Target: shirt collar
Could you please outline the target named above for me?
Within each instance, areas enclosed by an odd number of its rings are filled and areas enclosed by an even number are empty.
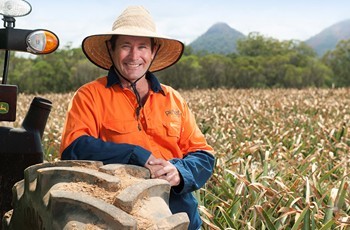
[[[164,96],[165,94],[158,79],[157,78],[154,74],[148,71],[146,74],[146,79],[150,81],[151,85],[151,90],[155,92],[156,93],[162,93]],[[106,88],[109,88],[116,84],[117,84],[122,88],[123,88],[118,73],[117,74],[113,67],[113,65],[109,70],[107,77],[107,81]]]

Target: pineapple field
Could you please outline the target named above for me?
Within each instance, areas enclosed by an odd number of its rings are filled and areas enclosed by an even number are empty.
[[[348,229],[350,225],[350,135],[349,131],[350,121],[350,88],[332,89],[311,89],[213,89],[180,91],[195,115],[199,126],[216,152],[216,167],[213,175],[208,183],[196,193],[204,225],[202,229]],[[46,161],[56,161],[67,108],[73,93],[36,95],[19,94],[17,104],[17,118],[15,122],[1,122],[2,126],[20,126],[34,96],[40,96],[53,102],[51,113],[47,122],[43,138]]]

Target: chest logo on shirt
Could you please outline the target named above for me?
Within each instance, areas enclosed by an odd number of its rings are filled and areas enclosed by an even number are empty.
[[[181,116],[181,112],[178,110],[173,109],[165,111],[166,116],[169,116],[167,117],[172,116],[180,117]]]

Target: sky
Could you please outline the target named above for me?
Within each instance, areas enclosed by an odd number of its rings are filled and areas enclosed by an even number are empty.
[[[180,40],[187,45],[203,34],[214,24],[220,22],[226,23],[231,27],[247,35],[251,32],[257,32],[264,36],[282,40],[288,40],[292,39],[305,40],[315,35],[324,29],[336,23],[350,18],[350,0],[344,0],[228,0],[173,0],[169,1],[163,0],[55,0],[27,0],[32,6],[31,14],[16,18],[15,28],[22,29],[47,29],[57,34],[60,40],[60,48],[69,45],[73,47],[80,47],[82,41],[86,36],[110,31],[115,20],[128,5],[142,5],[150,12],[156,24],[158,33]]]

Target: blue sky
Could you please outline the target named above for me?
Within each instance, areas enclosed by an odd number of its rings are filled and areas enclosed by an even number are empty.
[[[305,40],[318,33],[323,29],[345,19],[350,19],[350,0],[295,0],[291,1],[275,0],[205,0],[176,0],[172,1],[156,0],[38,0],[27,0],[32,6],[32,11],[29,15],[16,18],[16,28],[29,29],[48,29],[59,35],[61,47],[71,42],[73,47],[79,47],[83,38],[89,35],[109,31],[116,17],[129,5],[142,5],[148,9],[154,18],[159,33],[178,39],[188,44],[207,31],[209,27],[218,22],[224,22],[246,35],[250,32],[258,32],[262,35],[282,40],[291,39]]]

